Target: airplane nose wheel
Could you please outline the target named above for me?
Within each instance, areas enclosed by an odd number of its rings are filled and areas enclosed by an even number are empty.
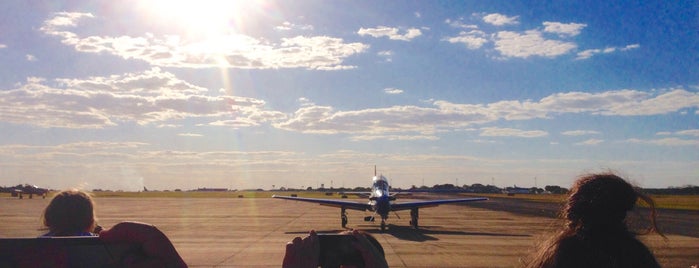
[[[341,220],[342,228],[346,228],[346,226],[348,222],[347,214],[345,208],[341,208]]]
[[[382,220],[381,223],[380,228],[382,232],[385,231],[386,227],[386,224],[384,220]]]

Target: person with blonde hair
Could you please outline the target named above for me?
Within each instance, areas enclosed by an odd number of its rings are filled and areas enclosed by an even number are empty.
[[[52,199],[43,214],[43,224],[49,231],[41,237],[68,236],[99,236],[100,240],[106,243],[121,243],[134,244],[138,246],[139,252],[128,252],[120,258],[120,265],[124,267],[188,267],[167,236],[154,225],[137,222],[121,222],[108,229],[104,230],[98,225],[95,212],[95,204],[90,194],[76,189],[60,191]]]
[[[524,265],[529,268],[556,268],[560,267],[573,268],[579,267],[618,268],[627,268],[661,267],[652,253],[628,228],[626,218],[627,213],[633,209],[639,198],[648,204],[651,212],[649,218],[651,225],[648,232],[654,231],[664,237],[658,230],[656,222],[656,213],[654,201],[622,178],[612,173],[603,173],[586,175],[578,179],[572,187],[566,203],[561,215],[566,222],[562,230],[541,245],[538,250]]]

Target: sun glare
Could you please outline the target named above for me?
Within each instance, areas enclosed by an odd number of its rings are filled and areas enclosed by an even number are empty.
[[[234,31],[243,23],[245,19],[254,14],[254,10],[260,6],[260,1],[251,0],[249,1],[225,0],[151,0],[142,2],[152,17],[166,20],[170,22],[190,34],[203,34],[207,35],[216,34],[218,35]]]

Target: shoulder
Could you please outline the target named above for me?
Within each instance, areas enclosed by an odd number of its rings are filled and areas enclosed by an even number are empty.
[[[91,236],[95,237],[99,235],[94,233],[88,232],[80,232],[78,233],[77,233],[69,235],[68,236],[77,236],[82,237],[87,236]],[[67,235],[58,235],[52,232],[48,232],[44,234],[38,237],[41,238],[47,238],[61,236],[65,236]]]

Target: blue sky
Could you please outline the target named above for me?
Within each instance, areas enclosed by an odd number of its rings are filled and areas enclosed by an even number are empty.
[[[641,187],[667,187],[699,184],[699,52],[697,4],[691,1],[588,3],[548,1],[240,1],[53,1],[42,3],[13,0],[0,2],[0,131],[0,185],[31,183],[58,189],[71,187],[123,190],[219,187],[235,189],[284,187],[367,186],[375,164],[396,188],[414,185],[493,183],[499,186],[569,186],[576,176],[589,172],[614,170]]]

